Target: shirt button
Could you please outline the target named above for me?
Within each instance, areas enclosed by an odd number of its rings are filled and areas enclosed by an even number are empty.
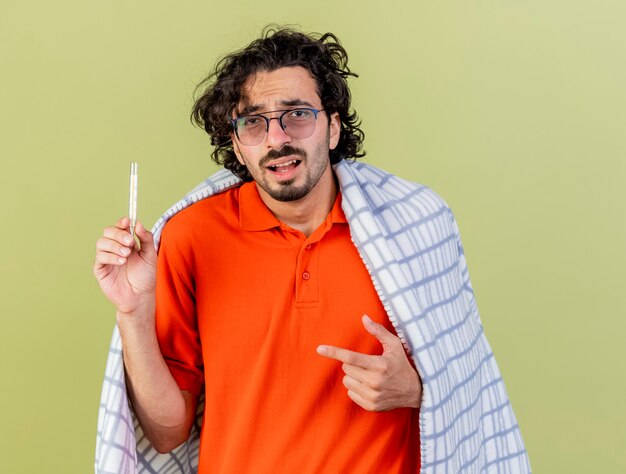
[[[303,271],[302,278],[305,280],[309,280],[311,276],[309,272],[305,271],[304,273]]]
[[[305,249],[308,250],[310,250],[312,246],[310,245],[312,244],[307,244],[309,245],[306,245]]]

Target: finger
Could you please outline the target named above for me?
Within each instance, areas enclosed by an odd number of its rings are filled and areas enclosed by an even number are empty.
[[[347,394],[351,400],[364,409],[368,411],[381,411],[376,408],[375,404],[365,398],[358,393],[351,390],[348,390]]]
[[[401,343],[400,339],[395,335],[390,332],[382,325],[373,321],[368,315],[363,315],[362,320],[364,326],[367,331],[372,335],[377,338],[379,342],[383,345],[383,350],[387,351],[402,344]]]
[[[130,218],[126,216],[121,218],[116,222],[115,226],[119,228],[119,229],[128,230],[130,227]]]
[[[386,369],[381,357],[375,362],[381,362],[379,367],[374,366],[370,369],[365,369],[347,364],[343,364],[342,368],[345,374],[355,380],[367,387],[375,391],[379,391],[384,389],[386,385],[387,377]]]
[[[111,253],[99,253],[96,257],[95,263],[100,267],[107,265],[122,265],[128,260],[124,257],[121,257]]]
[[[119,257],[127,257],[131,252],[130,248],[126,246],[121,244],[114,240],[106,238],[100,238],[96,243],[96,249],[98,253],[110,253],[115,255]]]
[[[106,267],[115,266],[119,266],[125,264],[127,259],[123,257],[120,257],[114,254],[105,252],[98,252],[93,266],[93,271],[97,278],[98,277],[107,274],[111,271],[106,269],[105,271]]]
[[[137,245],[132,233],[130,231],[130,226],[131,222],[130,217],[125,216],[119,219],[115,225],[115,227],[124,231],[131,236],[131,241],[125,235],[123,238],[126,244],[132,249],[136,247]]]
[[[367,385],[371,385],[371,379],[372,371],[364,368],[349,364],[345,363],[341,366],[345,374],[358,381]]]
[[[154,241],[153,234],[145,228],[143,224],[138,220],[135,229],[135,233],[140,242],[141,246],[141,252],[147,255],[151,255],[156,253],[154,245]]]
[[[113,240],[131,249],[135,246],[135,242],[130,232],[126,229],[122,229],[116,226],[112,227],[106,227],[103,232],[103,237],[109,239]]]
[[[317,349],[318,354],[339,361],[366,369],[372,365],[371,358],[377,356],[372,356],[332,346],[320,345]]]
[[[358,395],[365,400],[373,401],[378,397],[378,393],[374,390],[366,385],[355,379],[347,375],[342,379],[344,387]]]

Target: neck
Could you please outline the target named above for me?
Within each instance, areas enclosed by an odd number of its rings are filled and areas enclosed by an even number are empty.
[[[311,235],[325,220],[333,207],[338,188],[331,168],[329,165],[327,170],[316,185],[306,196],[299,200],[286,202],[278,201],[272,198],[257,185],[259,191],[260,197],[276,218],[285,224],[302,232],[307,237]]]

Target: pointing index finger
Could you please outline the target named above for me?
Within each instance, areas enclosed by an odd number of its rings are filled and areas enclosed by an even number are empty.
[[[316,349],[319,355],[351,365],[367,369],[371,367],[371,361],[374,356],[356,352],[346,349],[333,346],[321,345]]]

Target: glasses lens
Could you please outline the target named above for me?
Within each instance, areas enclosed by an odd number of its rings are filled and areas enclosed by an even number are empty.
[[[311,109],[295,109],[285,113],[282,118],[282,125],[285,132],[292,138],[301,139],[307,138],[312,135],[315,128],[316,120],[316,115]]]
[[[267,126],[266,125],[266,121],[263,117],[256,115],[252,115],[250,116],[244,116],[237,119],[236,124],[238,137],[242,144],[247,145],[255,145],[259,143],[265,135]]]

